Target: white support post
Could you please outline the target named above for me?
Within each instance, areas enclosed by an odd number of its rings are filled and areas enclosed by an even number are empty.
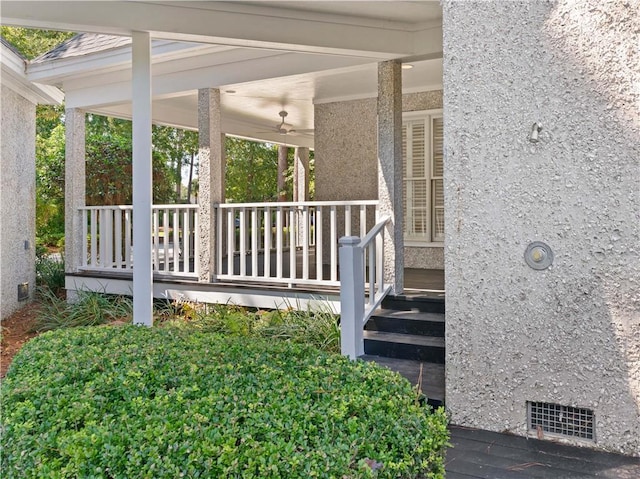
[[[341,313],[341,353],[352,359],[356,359],[364,354],[363,332],[364,302],[364,275],[363,252],[359,245],[361,238],[350,236],[340,238],[339,242],[340,278],[341,284],[340,291]]]
[[[151,139],[152,129],[151,55],[151,39],[149,32],[132,32],[132,79],[133,157],[133,274],[133,323],[152,327],[153,323],[152,307],[153,303],[153,273],[151,261],[152,186],[152,163],[151,158],[152,144]]]

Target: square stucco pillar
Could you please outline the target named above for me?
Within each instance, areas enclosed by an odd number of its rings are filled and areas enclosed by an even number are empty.
[[[402,133],[402,93],[401,64],[395,60],[378,63],[378,101],[377,106],[378,126],[378,184],[379,216],[389,216],[392,220],[388,223],[385,233],[385,269],[384,274],[385,284],[392,284],[393,294],[400,294],[403,290],[404,264],[404,240],[403,235],[404,217],[402,196],[403,182]]]
[[[293,201],[298,202],[302,202],[309,201],[309,148],[305,147],[296,147],[294,151],[294,176]],[[298,215],[298,243],[303,245],[305,236],[308,234],[307,225],[302,215]]]
[[[85,112],[76,108],[68,108],[65,112],[65,272],[70,273],[77,272],[82,264],[83,257],[86,253],[83,249],[83,237],[84,233],[83,228],[82,213],[78,209],[85,206],[86,181],[85,176]]]
[[[199,157],[199,191],[198,195],[199,233],[199,281],[204,282],[211,282],[216,271],[217,260],[215,243],[216,239],[216,220],[213,208],[214,204],[224,202],[224,179],[225,175],[224,142],[224,136],[221,131],[220,98],[220,91],[216,89],[199,89],[198,94]]]

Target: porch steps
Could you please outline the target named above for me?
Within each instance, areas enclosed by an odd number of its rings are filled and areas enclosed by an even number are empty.
[[[428,399],[429,404],[436,406],[444,403],[445,323],[445,308],[444,297],[394,296],[384,300],[381,308],[376,311],[367,323],[364,332],[364,348],[365,354],[361,359],[374,361],[402,374],[414,384],[420,383],[421,389]]]
[[[439,364],[444,364],[445,356],[445,343],[444,338],[422,336],[407,334],[365,330],[364,332],[365,346],[365,353],[379,356],[390,357],[401,359],[410,359]]]

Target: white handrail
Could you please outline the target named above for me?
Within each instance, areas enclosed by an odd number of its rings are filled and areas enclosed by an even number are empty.
[[[81,260],[81,269],[91,271],[130,271],[133,267],[133,237],[132,233],[133,209],[132,205],[109,205],[105,206],[86,206],[79,209],[82,216],[85,233],[84,238],[84,254]],[[152,205],[152,259],[153,271],[164,275],[186,277],[198,277],[198,260],[199,246],[197,240],[198,218],[198,205],[188,204],[177,204],[173,205]]]
[[[390,217],[383,217],[362,239],[354,236],[345,236],[340,239],[340,270],[341,286],[340,290],[341,312],[341,353],[353,359],[363,355],[364,351],[363,329],[366,323],[373,313],[380,305],[391,289],[391,285],[384,285],[384,234],[386,224],[390,221]]]
[[[356,201],[321,201],[258,203],[235,203],[213,204],[217,216],[216,249],[218,258],[226,258],[217,264],[217,270],[213,276],[215,280],[270,283],[291,285],[308,285],[339,286],[338,275],[338,237],[351,235],[352,228],[363,232],[373,223],[378,203],[377,199]]]
[[[314,201],[292,202],[274,202],[252,203],[213,203],[216,208],[229,209],[263,207],[266,205],[272,206],[293,207],[297,207],[334,206],[377,206],[379,202],[378,200],[355,200],[351,201]]]

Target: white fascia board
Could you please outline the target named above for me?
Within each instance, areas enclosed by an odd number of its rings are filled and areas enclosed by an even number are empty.
[[[126,1],[98,2],[84,1],[37,2],[3,1],[3,23],[9,25],[126,35],[134,31],[149,31],[154,38],[207,42],[228,45],[330,54],[364,56],[380,59],[391,59],[427,53],[430,46],[414,40],[421,33],[415,31],[415,25],[407,25],[394,22],[369,22],[359,19],[313,13],[304,14],[281,9],[248,10],[232,3],[208,5],[199,8],[197,2],[179,4]]]
[[[21,57],[9,48],[4,45],[5,44],[0,43],[0,58],[2,65],[3,71],[12,72],[17,76],[25,77],[26,65],[26,60]]]
[[[29,82],[24,78],[17,78],[3,69],[1,76],[1,84],[8,87],[29,101],[35,104],[47,104],[54,105],[61,104],[64,100],[64,96],[63,92],[53,86],[34,84]]]
[[[169,73],[163,74],[154,73],[152,87],[154,96],[164,95],[203,88],[213,88],[228,85],[288,76],[364,64],[371,61],[365,58],[341,57],[295,53],[268,52],[257,50],[244,50],[250,58],[246,60],[190,69],[168,69]],[[93,106],[131,101],[131,73],[128,69],[97,77],[95,83],[79,79],[64,83],[67,107],[87,108]]]
[[[125,68],[130,70],[131,62],[131,44],[100,52],[79,56],[48,61],[40,63],[31,64],[27,65],[27,75],[30,80],[50,84],[60,84],[69,79],[77,79],[87,72],[94,74],[103,74]],[[181,42],[169,41],[154,41],[152,50],[154,66],[163,62],[169,62],[179,59],[185,59],[227,50],[232,48],[218,45],[198,45]]]
[[[29,81],[25,73],[26,61],[8,48],[3,45],[0,52],[2,65],[1,72],[1,82],[8,87],[31,102],[37,104],[60,104],[64,98],[64,94],[58,89],[51,86],[38,84]]]

